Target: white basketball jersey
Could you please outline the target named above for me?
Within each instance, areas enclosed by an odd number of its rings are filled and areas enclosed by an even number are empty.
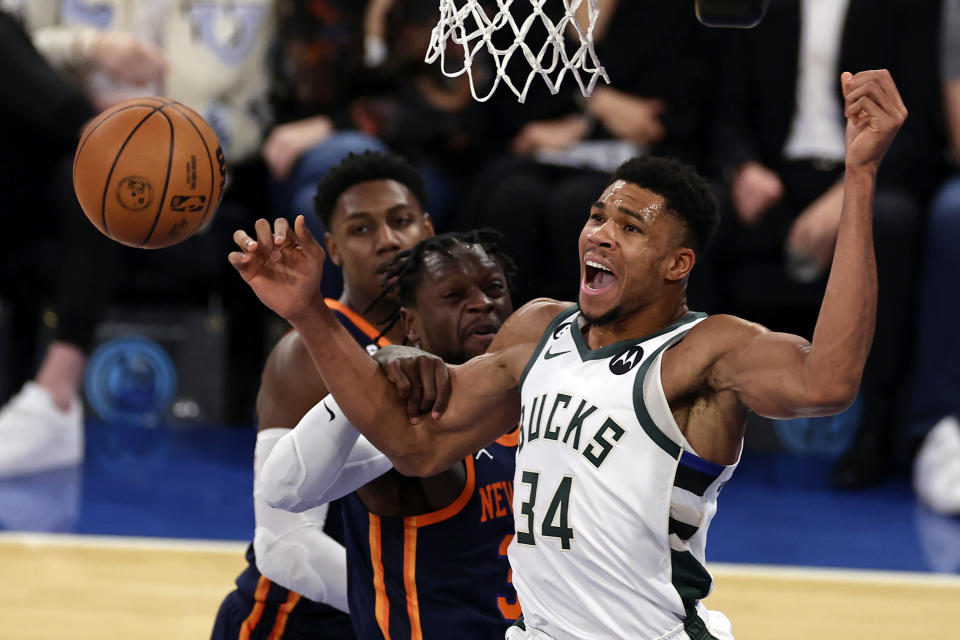
[[[660,365],[663,352],[706,316],[691,312],[670,327],[651,335],[590,351],[580,328],[584,321],[576,306],[552,320],[520,380],[522,408],[513,500],[516,534],[508,552],[526,626],[559,640],[692,638],[713,638],[704,621],[705,608],[698,602],[711,590],[712,578],[703,566],[707,528],[716,510],[716,496],[737,465],[723,466],[699,458],[686,441],[673,418],[660,382]]]

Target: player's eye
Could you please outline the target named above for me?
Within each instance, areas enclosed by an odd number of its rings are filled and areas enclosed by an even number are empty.
[[[640,232],[640,229],[634,225],[630,224],[626,224],[628,225],[624,225],[624,229],[629,233],[636,233]]]
[[[353,236],[360,236],[365,234],[369,232],[369,227],[366,225],[357,225],[353,227],[350,227],[348,233]]]
[[[401,228],[411,225],[414,221],[412,216],[402,216],[394,219],[394,226]]]
[[[604,219],[602,214],[594,212],[590,214],[589,219],[593,221],[598,223],[602,223]]]

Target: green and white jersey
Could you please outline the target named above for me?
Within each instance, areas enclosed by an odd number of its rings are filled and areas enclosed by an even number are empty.
[[[664,395],[659,371],[663,352],[706,316],[693,312],[655,334],[590,351],[581,330],[584,320],[575,306],[556,317],[545,332],[520,381],[522,408],[513,500],[516,534],[508,552],[526,626],[558,640],[694,638],[714,638],[705,622],[706,610],[698,601],[710,593],[712,578],[703,566],[708,525],[716,511],[717,495],[736,467],[719,465],[697,457],[677,426]]]

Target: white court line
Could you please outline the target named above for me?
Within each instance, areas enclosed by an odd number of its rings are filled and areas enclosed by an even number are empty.
[[[30,547],[58,547],[105,548],[131,550],[198,552],[208,553],[243,554],[249,542],[143,537],[37,533],[0,531],[0,544],[17,544]]]
[[[887,571],[864,569],[852,569],[743,564],[721,563],[707,563],[708,570],[719,580],[725,577],[738,578],[759,578],[786,579],[798,581],[819,581],[857,583],[864,583],[901,586],[905,585],[960,588],[960,575],[902,571]]]
[[[708,568],[715,577],[721,580],[725,577],[786,579],[800,581],[820,581],[893,585],[933,586],[960,588],[960,575],[901,571],[887,571],[860,569],[819,568],[778,565],[762,565],[719,563],[708,563]],[[109,548],[126,550],[171,551],[233,554],[243,554],[249,542],[189,539],[40,533],[0,531],[0,544],[16,544],[31,547],[45,547]]]

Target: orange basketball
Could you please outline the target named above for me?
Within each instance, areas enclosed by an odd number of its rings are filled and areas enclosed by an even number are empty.
[[[226,173],[225,159],[217,137],[209,125],[194,111],[179,102],[163,98],[135,98],[115,105],[97,116],[83,131],[74,159],[73,178],[76,195],[85,214],[102,233],[123,244],[143,248],[163,248],[183,241],[209,222],[220,202]]]

